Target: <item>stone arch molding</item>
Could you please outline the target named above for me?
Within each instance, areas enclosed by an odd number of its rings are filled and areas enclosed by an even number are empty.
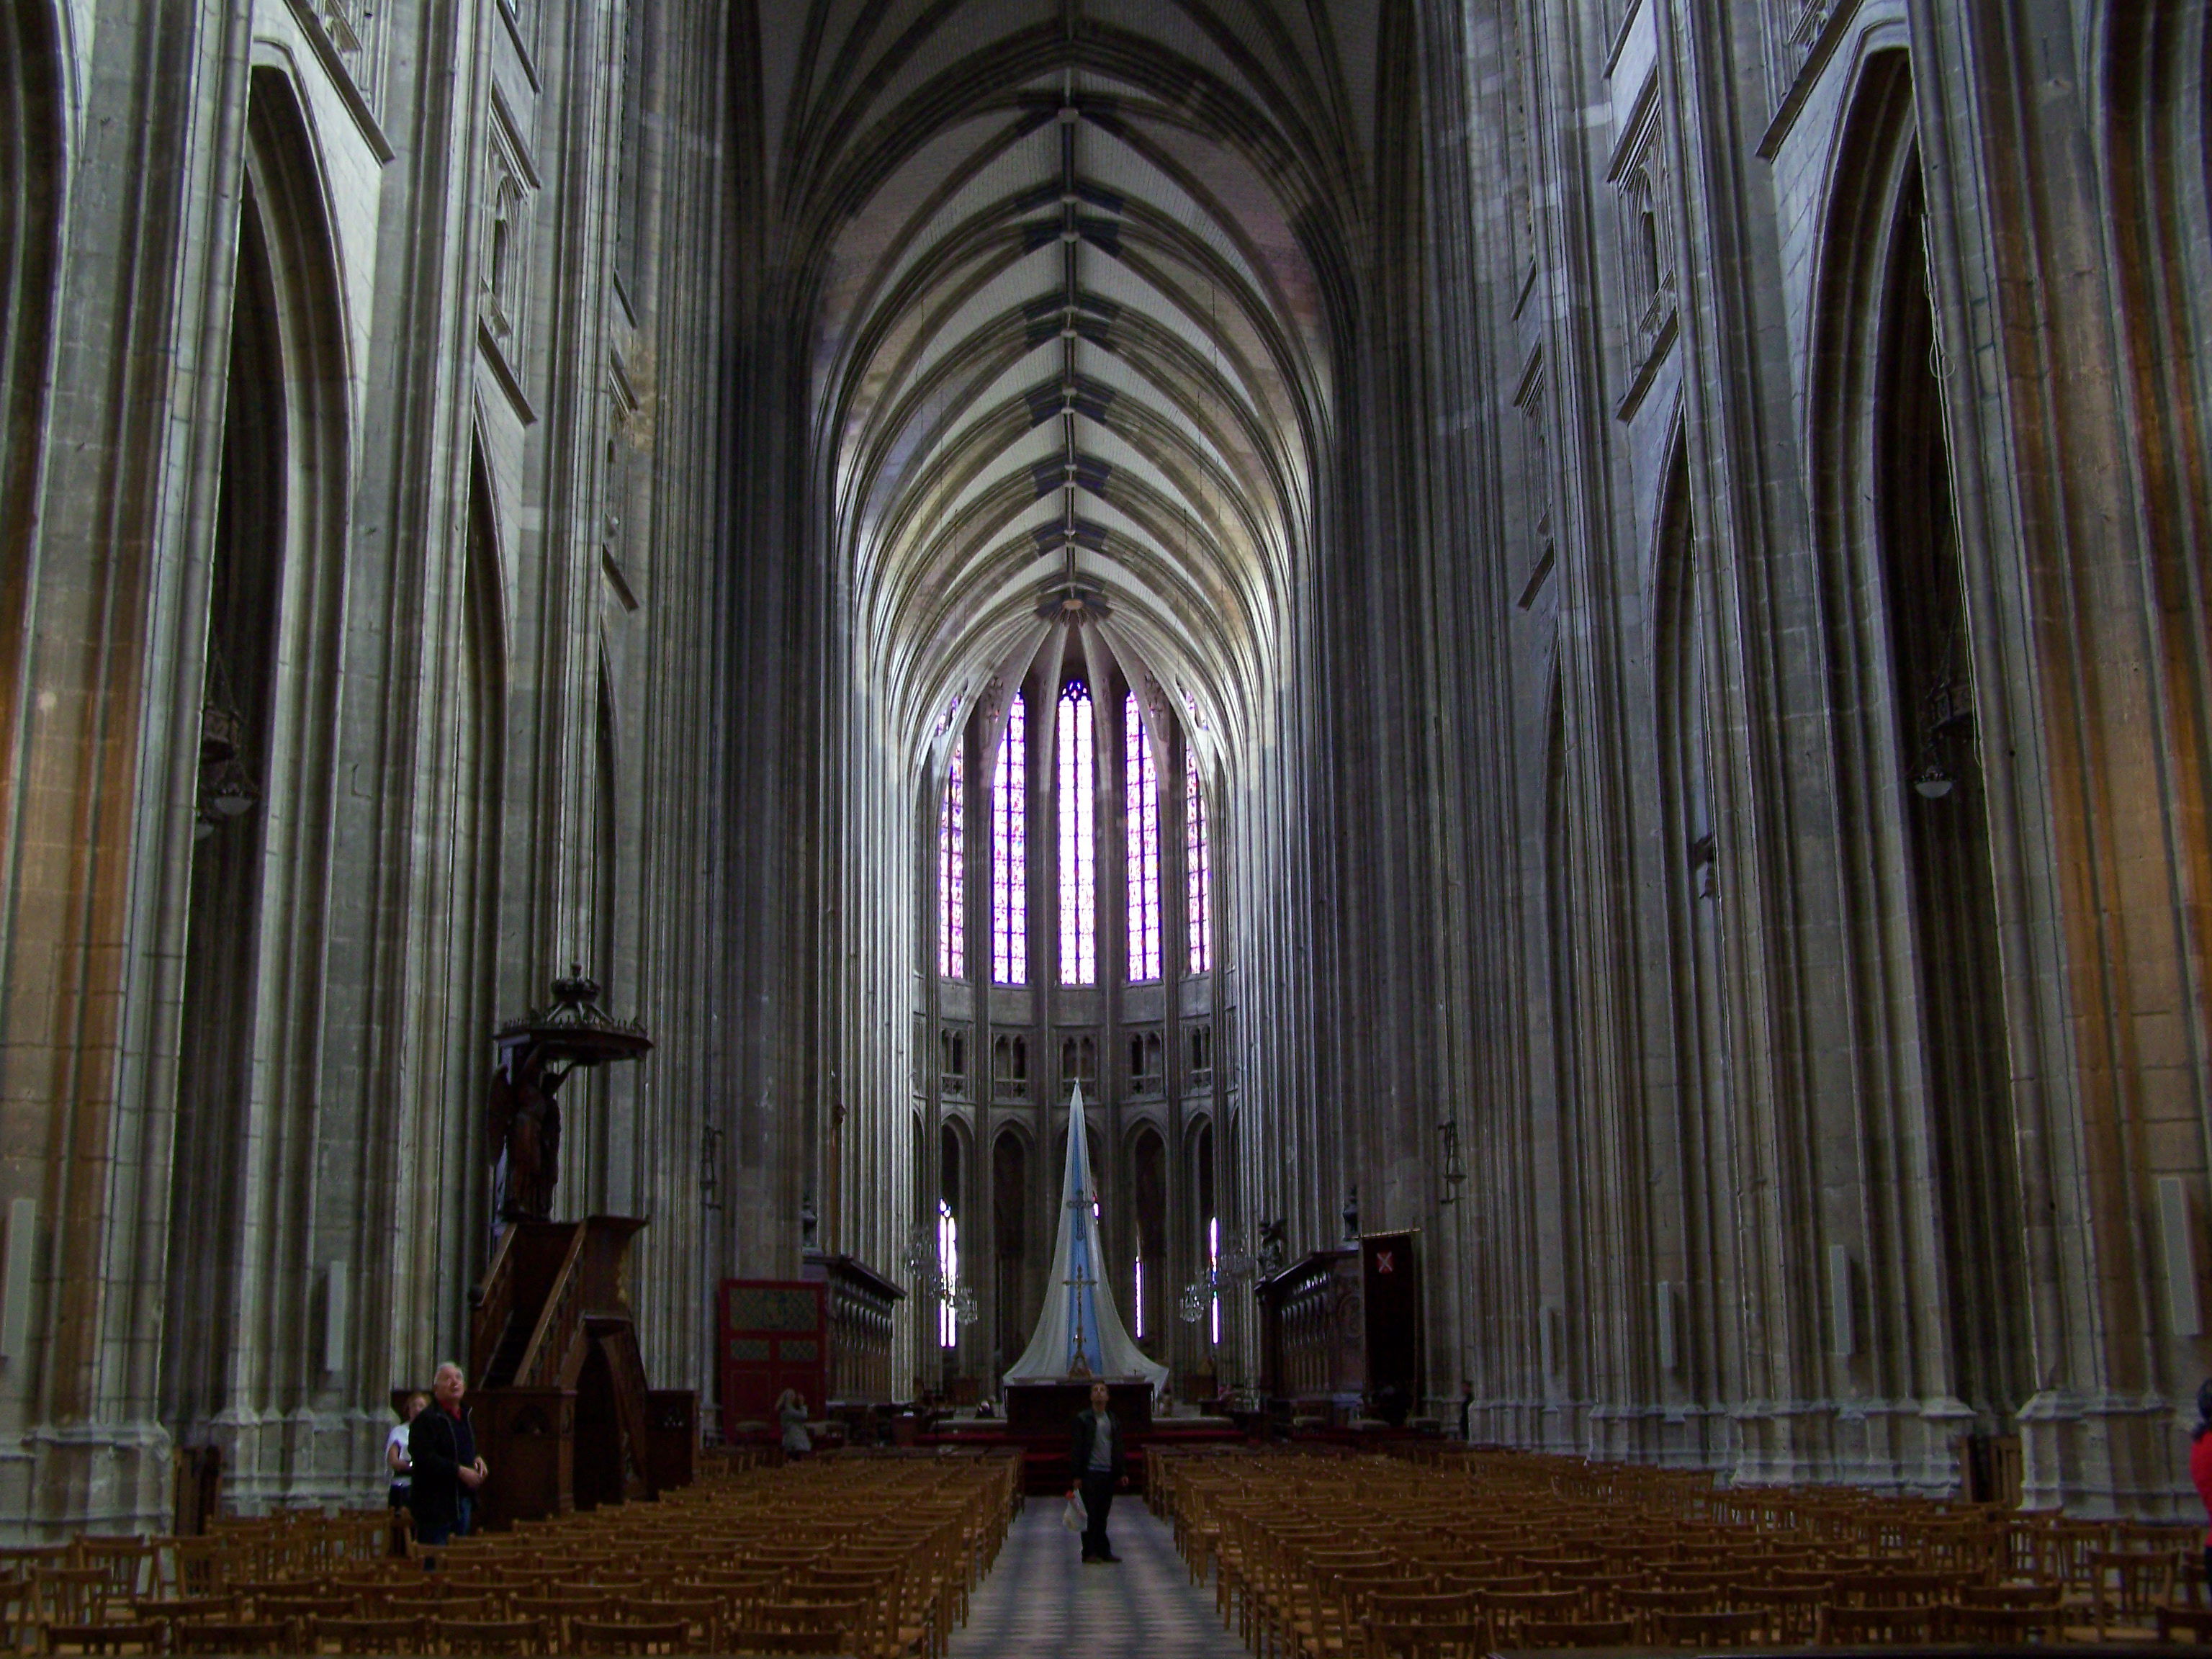
[[[26,0],[0,15],[0,820],[13,828],[21,769],[15,761],[21,738],[24,654],[34,631],[37,550],[35,503],[44,465],[46,393],[56,343],[52,309],[66,210],[70,90],[64,52],[68,20],[38,0]],[[0,945],[9,932],[5,910],[0,910]],[[12,884],[0,906],[13,907]]]
[[[820,320],[810,380],[823,530],[848,580],[866,694],[899,724],[902,753],[921,756],[950,694],[1036,647],[1041,603],[1071,586],[1103,602],[1126,656],[1196,693],[1233,735],[1260,727],[1287,643],[1289,597],[1314,537],[1334,414],[1361,173],[1364,99],[1325,23],[1243,0],[1199,0],[1171,8],[1115,0],[1073,9],[1041,1],[1016,8],[898,3],[848,13],[820,4],[791,67],[794,95],[769,131],[805,310]]]

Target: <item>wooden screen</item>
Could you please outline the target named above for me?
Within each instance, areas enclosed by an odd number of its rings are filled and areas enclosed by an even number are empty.
[[[722,1423],[726,1441],[737,1438],[738,1424],[757,1423],[775,1429],[774,1404],[785,1388],[795,1389],[805,1397],[811,1415],[820,1418],[829,1397],[826,1285],[819,1282],[732,1279],[722,1281],[720,1292],[719,1342]]]

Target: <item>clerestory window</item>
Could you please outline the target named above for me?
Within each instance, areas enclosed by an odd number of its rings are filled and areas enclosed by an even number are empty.
[[[1133,692],[1126,696],[1124,711],[1126,794],[1128,979],[1134,983],[1161,978],[1160,860],[1158,780],[1139,702]]]
[[[965,915],[965,856],[963,754],[956,744],[950,765],[941,807],[939,835],[939,970],[941,976],[956,980],[966,978],[964,924]]]
[[[1187,908],[1189,940],[1189,970],[1194,975],[1211,971],[1210,854],[1201,782],[1194,746],[1187,748],[1186,805]]]
[[[1060,696],[1058,729],[1060,939],[1060,978],[1062,984],[1084,987],[1096,982],[1097,927],[1095,709],[1088,686],[1079,679],[1069,681]]]
[[[1025,700],[1018,690],[1013,696],[998,759],[992,794],[992,977],[996,983],[1009,985],[1026,984],[1027,864]]]

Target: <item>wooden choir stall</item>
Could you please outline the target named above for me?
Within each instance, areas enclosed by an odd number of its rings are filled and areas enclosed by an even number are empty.
[[[1424,1376],[1423,1316],[1416,1232],[1368,1235],[1335,1248],[1316,1250],[1256,1284],[1261,1327],[1262,1392],[1296,1415],[1324,1418],[1341,1425],[1362,1413],[1401,1424],[1421,1395]]]
[[[765,1437],[775,1427],[775,1403],[786,1388],[797,1390],[812,1417],[866,1415],[893,1401],[892,1334],[895,1310],[905,1291],[854,1257],[807,1250],[798,1280],[736,1279],[722,1281],[718,1298],[719,1376],[723,1435],[727,1441]]]

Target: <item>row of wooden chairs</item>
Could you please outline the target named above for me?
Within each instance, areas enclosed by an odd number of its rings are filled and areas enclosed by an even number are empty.
[[[1388,1458],[1279,1452],[1156,1455],[1147,1466],[1147,1494],[1171,1523],[1194,1581],[1213,1580],[1218,1612],[1259,1653],[1316,1659],[1389,1650],[1403,1625],[1464,1626],[1493,1646],[1908,1644],[1942,1640],[2012,1644],[2076,1635],[2164,1637],[2210,1626],[2193,1549],[2178,1544],[2174,1528],[2100,1534],[2102,1543],[2134,1542],[2141,1547],[2092,1550],[2063,1565],[2036,1551],[1943,1547],[1990,1532],[1989,1515],[1972,1508],[1822,1493],[1799,1509],[1769,1492],[1749,1502],[1716,1503],[1710,1480],[1520,1454],[1415,1465]]]
[[[211,1540],[86,1540],[0,1557],[0,1606],[7,1648],[62,1653],[343,1652],[835,1652],[872,1659],[939,1659],[1020,1504],[1018,1460],[1000,1455],[915,1461],[850,1456],[771,1471],[724,1463],[711,1479],[650,1504],[611,1507],[463,1540],[398,1561],[389,1558],[386,1516],[277,1517],[225,1526]]]
[[[210,1620],[166,1625],[159,1621],[111,1622],[47,1627],[44,1653],[92,1656],[222,1655],[548,1656],[552,1655],[847,1655],[854,1652],[844,1632],[827,1623],[798,1627],[733,1628],[706,1637],[688,1620],[573,1620],[558,1627],[539,1619],[308,1619],[291,1620]]]

